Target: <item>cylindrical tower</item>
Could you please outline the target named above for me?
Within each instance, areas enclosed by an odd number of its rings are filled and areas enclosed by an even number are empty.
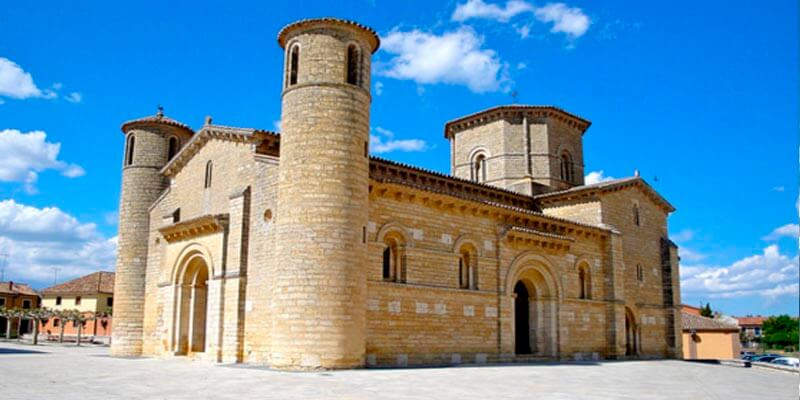
[[[145,275],[148,250],[149,222],[149,208],[166,187],[167,181],[160,171],[166,164],[189,139],[194,132],[187,126],[164,116],[160,109],[156,115],[135,120],[124,123],[121,128],[126,137],[123,158],[122,181],[119,212],[118,252],[116,266],[114,294],[114,314],[112,325],[112,337],[111,352],[112,356],[140,356],[142,352],[145,289]]]
[[[365,342],[366,228],[368,217],[368,154],[370,101],[370,57],[379,47],[379,38],[373,30],[354,22],[327,18],[301,21],[288,25],[279,33],[278,42],[285,51],[285,71],[283,92],[276,231],[276,265],[272,299],[271,366],[278,368],[302,369],[325,368],[352,368],[364,365]]]

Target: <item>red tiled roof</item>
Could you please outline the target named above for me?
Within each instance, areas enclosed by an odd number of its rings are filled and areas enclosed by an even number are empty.
[[[740,326],[762,326],[767,317],[759,316],[749,316],[747,317],[735,317],[738,321]]]
[[[377,51],[380,45],[380,38],[375,30],[367,26],[354,21],[330,17],[324,17],[322,18],[314,18],[297,21],[284,26],[279,32],[277,38],[279,45],[284,48],[289,35],[294,30],[301,27],[305,28],[322,25],[331,25],[350,26],[361,30],[369,35],[373,42],[371,52],[373,53]]]
[[[109,294],[113,294],[114,282],[114,278],[115,274],[112,272],[101,271],[93,273],[41,290],[43,295],[59,295],[98,294],[102,293]]]
[[[701,310],[700,308],[684,304],[682,304],[681,307],[681,311],[687,313],[693,314],[696,315],[700,315]]]
[[[686,312],[682,312],[681,318],[682,322],[683,331],[714,331],[735,332],[739,332],[739,327],[732,323],[730,323],[717,319],[708,318]]]
[[[550,105],[524,105],[514,104],[496,106],[486,109],[446,122],[444,129],[444,137],[448,138],[458,131],[462,130],[471,126],[475,123],[483,123],[484,121],[493,120],[509,113],[513,113],[527,111],[534,111],[546,116],[555,115],[566,120],[571,121],[583,134],[591,124],[591,122],[575,114],[570,113],[560,108]]]
[[[128,130],[137,126],[145,126],[155,124],[162,124],[172,126],[186,131],[189,135],[193,135],[194,131],[187,125],[178,121],[159,114],[156,115],[144,117],[122,123],[121,129],[123,133],[127,134]]]
[[[558,191],[540,194],[533,196],[543,205],[557,203],[566,199],[578,197],[596,192],[612,191],[632,187],[638,187],[648,194],[655,203],[661,205],[667,212],[674,212],[675,208],[651,186],[643,179],[637,176],[622,178],[586,185],[578,186]]]
[[[9,281],[7,282],[0,282],[0,293],[6,294],[25,295],[38,296],[38,294],[33,288],[28,285],[23,283],[18,283]]]

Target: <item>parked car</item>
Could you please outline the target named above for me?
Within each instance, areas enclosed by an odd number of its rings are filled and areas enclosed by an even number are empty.
[[[784,365],[788,366],[795,367],[795,368],[800,367],[800,359],[792,357],[780,357],[771,361],[772,364]]]
[[[764,355],[762,356],[756,357],[751,360],[751,361],[769,363],[778,358],[780,358],[780,356],[776,355]]]

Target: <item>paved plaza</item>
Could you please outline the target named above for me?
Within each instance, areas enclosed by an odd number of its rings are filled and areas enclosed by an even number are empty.
[[[798,399],[798,375],[784,372],[674,361],[645,361],[547,364],[401,369],[389,369],[294,373],[241,365],[215,365],[183,359],[164,360],[150,359],[121,359],[108,357],[108,348],[60,346],[52,344],[37,346],[0,342],[0,391],[3,399],[104,399],[314,399],[622,399]]]

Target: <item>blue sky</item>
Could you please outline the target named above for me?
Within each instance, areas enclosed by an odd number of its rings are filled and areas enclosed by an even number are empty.
[[[220,124],[274,129],[280,113],[281,53],[275,34],[284,24],[307,17],[333,16],[357,20],[379,31],[385,46],[373,57],[373,147],[381,156],[448,173],[450,152],[441,132],[446,121],[496,104],[517,103],[556,105],[593,121],[584,139],[586,170],[595,179],[630,176],[635,169],[678,208],[670,220],[670,235],[682,246],[683,298],[688,304],[710,301],[713,307],[731,314],[798,313],[797,142],[798,112],[798,12],[796,2],[610,2],[569,1],[562,3],[523,1],[366,1],[336,2],[296,0],[286,7],[258,2],[9,2],[0,9],[0,156],[0,254],[9,253],[5,277],[42,287],[52,283],[56,266],[60,280],[98,269],[113,269],[123,136],[118,129],[123,121],[152,114],[160,103],[168,115],[198,128],[207,114]]]

